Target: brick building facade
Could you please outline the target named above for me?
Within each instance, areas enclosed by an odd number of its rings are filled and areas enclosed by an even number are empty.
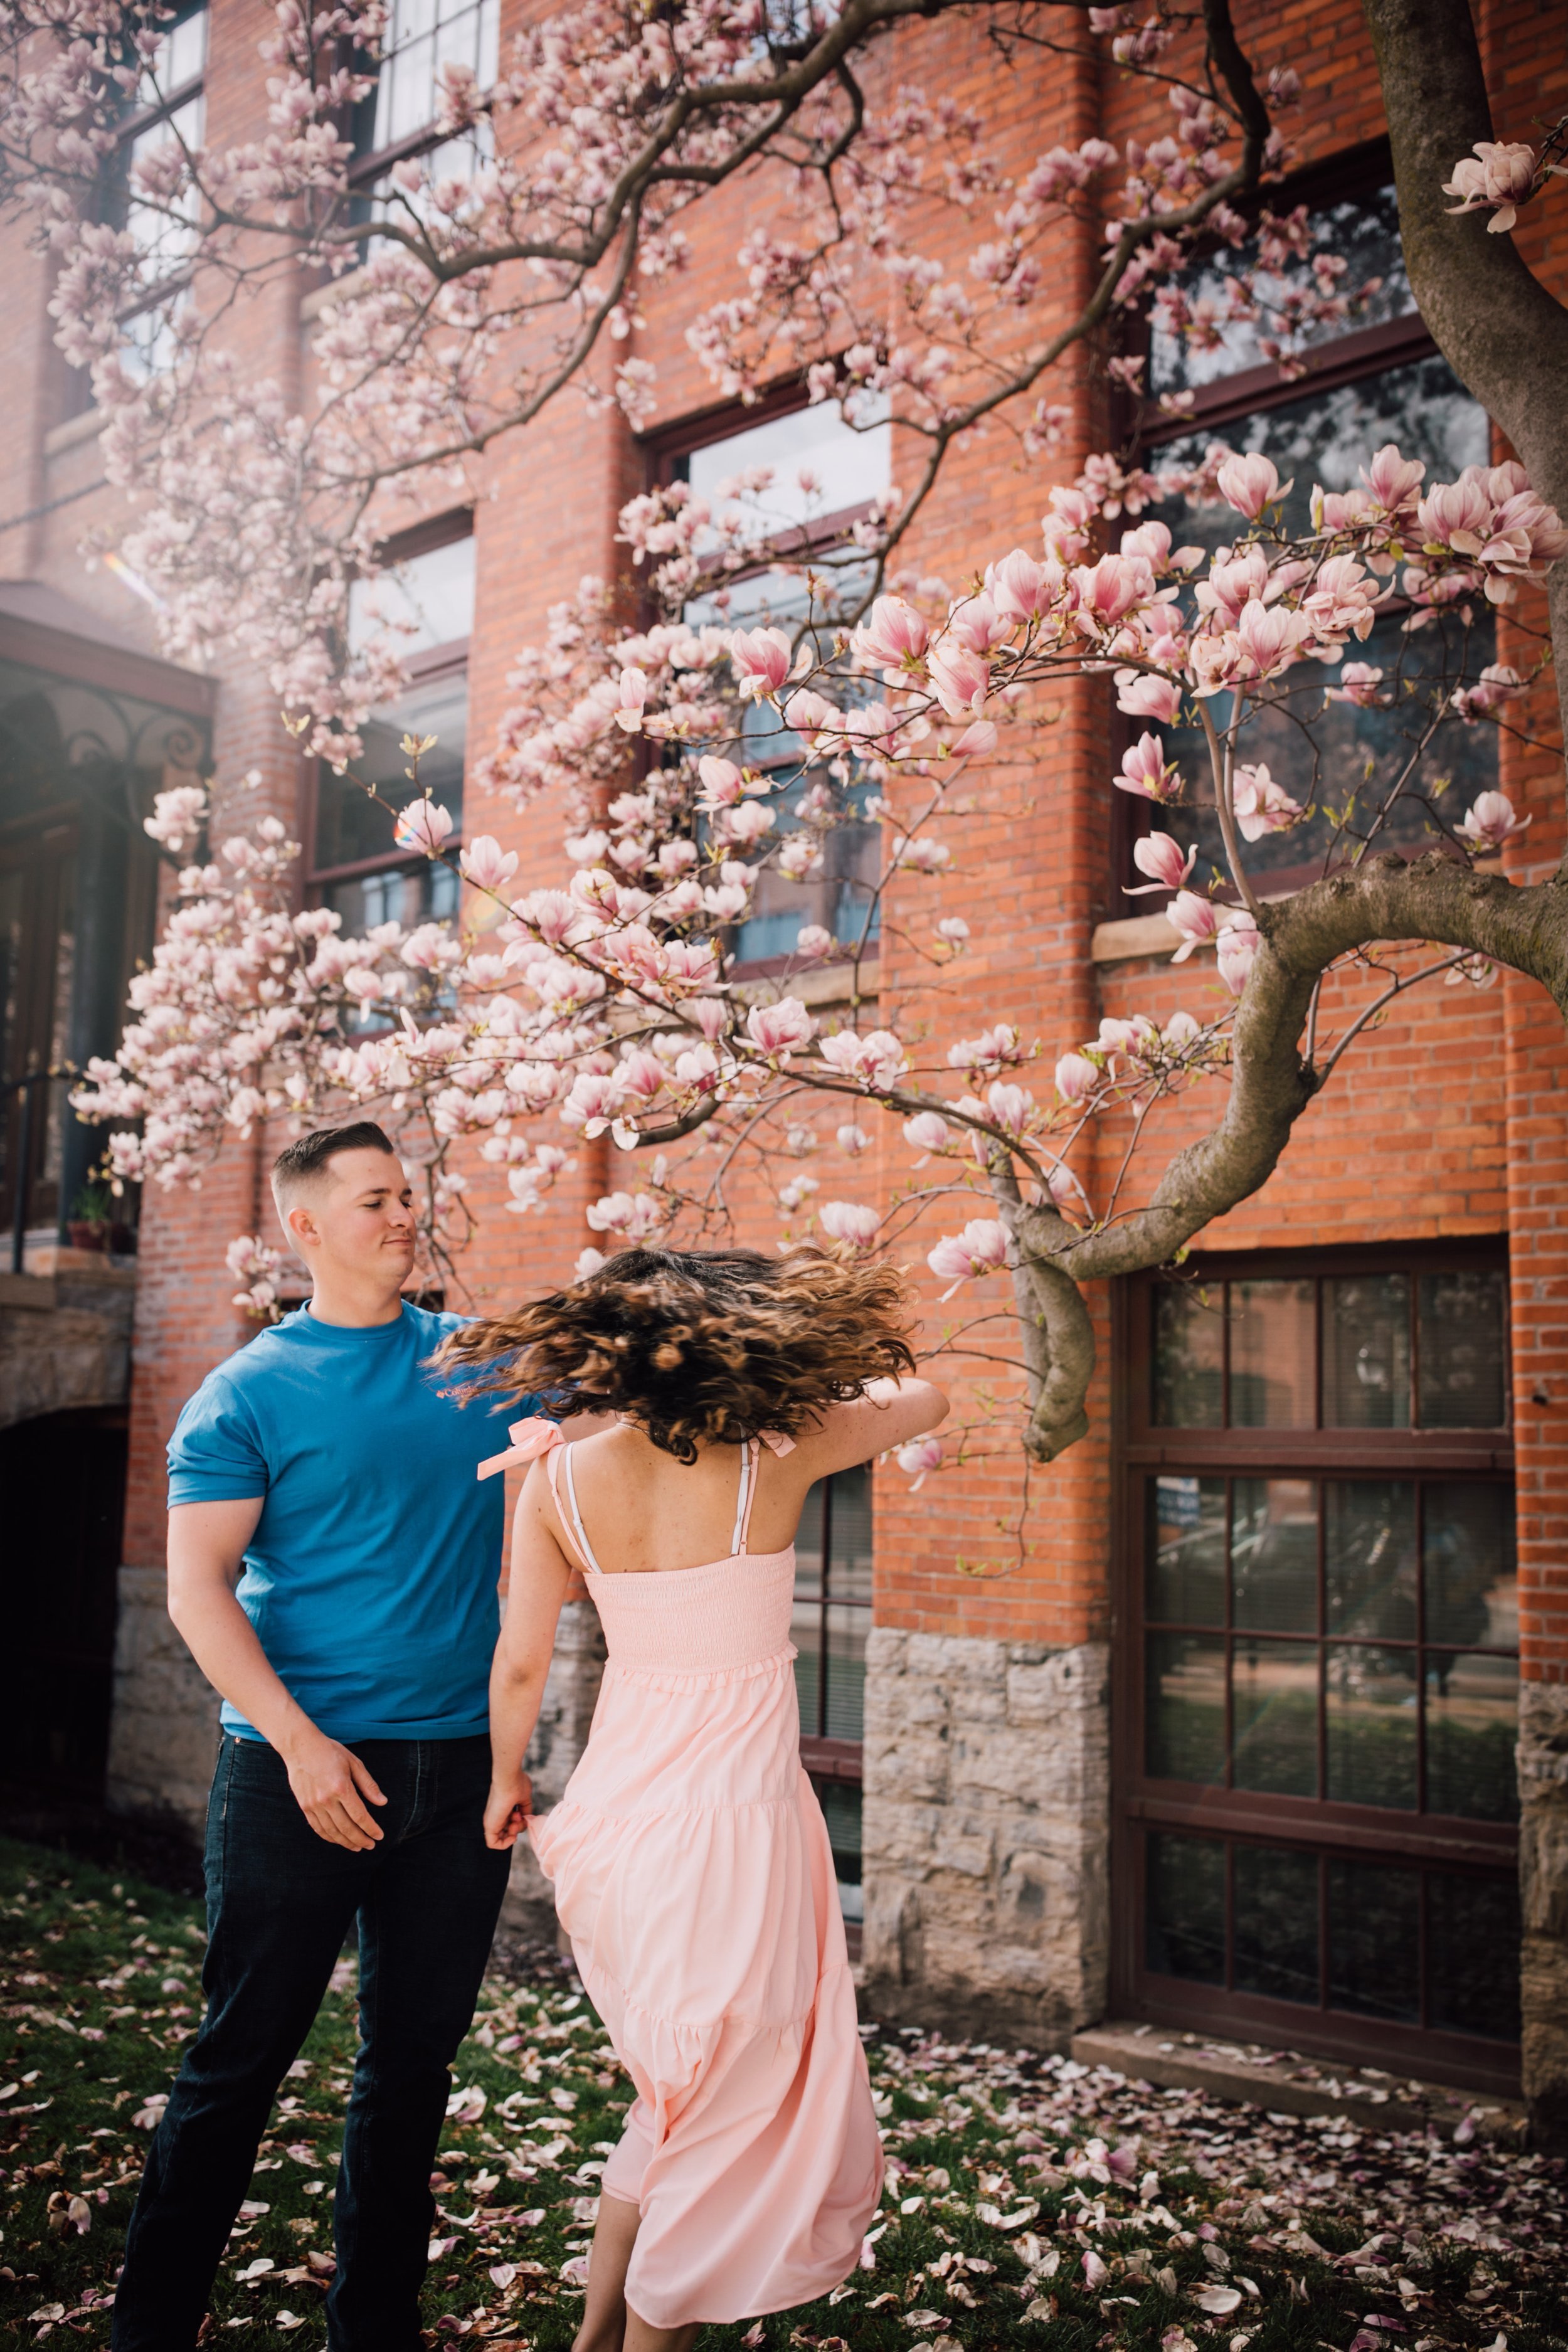
[[[1101,1349],[1090,1436],[1034,1480],[1022,1536],[1017,1461],[985,1456],[911,1493],[890,1468],[837,1483],[804,1536],[797,1625],[806,1757],[823,1791],[873,2013],[1051,2042],[1107,2012],[1278,2041],[1496,2090],[1525,2080],[1544,2108],[1568,2114],[1568,1143],[1562,1024],[1542,991],[1509,977],[1487,995],[1435,988],[1398,1003],[1303,1118],[1285,1162],[1260,1196],[1204,1234],[1198,1271],[1226,1313],[1194,1312],[1193,1289],[1133,1279],[1092,1300]],[[647,292],[634,350],[656,362],[658,415],[642,435],[565,399],[487,453],[472,507],[437,511],[398,548],[423,625],[384,751],[410,716],[441,738],[444,798],[521,855],[520,888],[559,877],[559,810],[516,811],[457,766],[493,737],[512,656],[584,572],[616,572],[620,504],[676,466],[698,482],[753,457],[835,467],[832,411],[806,411],[787,386],[757,413],[719,407],[683,332],[694,308],[731,288],[742,224],[768,201],[766,180],[727,190],[689,215],[693,272]],[[16,639],[5,749],[23,694],[58,698],[68,655],[25,634],[26,599],[53,594],[75,676],[134,657],[148,706],[202,709],[221,821],[277,811],[307,845],[307,890],[356,927],[429,898],[431,885],[299,761],[257,678],[174,683],[155,660],[152,616],[111,570],[84,571],[77,547],[89,522],[112,537],[121,515],[99,477],[95,418],[47,343],[44,270],[12,237],[5,247],[16,430],[0,451],[5,572]],[[984,786],[954,878],[898,884],[875,970],[879,1005],[918,1019],[931,972],[903,943],[903,908],[988,913],[942,1005],[974,1028],[1005,1018],[1058,1052],[1113,1016],[1208,1003],[1212,958],[1173,968],[1164,917],[1131,912],[1131,818],[1108,790],[1120,725],[1099,680],[1067,689],[1020,814],[1013,786]],[[1384,277],[1381,298],[1291,384],[1237,341],[1194,373],[1155,340],[1149,388],[1193,391],[1190,422],[1147,410],[1146,446],[1189,430],[1276,452],[1303,487],[1395,437],[1444,477],[1500,449],[1403,292],[1375,75],[1357,8],[1261,4],[1239,12],[1253,56],[1302,71],[1293,190]],[[20,1465],[59,1412],[130,1413],[108,1776],[113,1802],[201,1811],[216,1707],[163,1614],[163,1445],[183,1398],[244,1335],[222,1259],[230,1235],[263,1229],[269,1136],[230,1146],[200,1190],[142,1204],[130,1389],[26,1402],[7,1437]],[[907,29],[871,63],[872,90],[921,83],[979,108],[1007,171],[1056,144],[1160,135],[1158,93],[1094,62],[1029,52],[1005,66],[975,20]],[[999,435],[957,450],[919,526],[914,568],[958,581],[1036,532],[1045,488],[1121,430],[1100,366],[1079,352],[1050,386],[1074,420],[1063,452],[1026,464]],[[474,1163],[481,1229],[464,1274],[480,1305],[563,1273],[585,1240],[584,1203],[636,1172],[594,1143],[543,1218],[506,1217],[497,1172]],[[1479,10],[1501,137],[1568,104],[1547,0],[1488,0]],[[211,0],[189,81],[214,142],[259,131],[265,97],[251,10]],[[1561,761],[1479,733],[1461,755],[1532,815],[1508,870],[1542,879],[1564,848]],[[541,1789],[558,1790],[585,1734],[601,1652],[588,1604],[569,1611],[537,1749]],[[56,1184],[0,1308],[36,1353],[50,1319],[37,1284],[81,1277]],[[243,315],[244,361],[304,397],[313,293],[301,284]],[[429,77],[412,41],[363,131],[369,157],[419,131]],[[83,782],[64,751],[54,787],[5,806],[0,854],[20,870]],[[1531,266],[1568,292],[1568,232],[1561,205],[1532,207],[1517,232]],[[1091,286],[1097,240],[1064,226],[1050,261],[1051,306],[1064,318]],[[868,1197],[864,1172],[826,1148],[812,1163],[826,1196]],[[882,1190],[908,1165],[895,1123],[879,1121],[871,1162]],[[913,460],[896,426],[853,462],[900,477]],[[483,0],[462,16],[479,58],[508,26]],[[1197,1127],[1201,1095],[1166,1118],[1160,1158]],[[771,1244],[778,1213],[756,1198],[742,1223]],[[773,930],[738,942],[742,967],[777,951]],[[814,1009],[849,1011],[830,974]],[[37,1563],[13,1559],[6,1607]],[[541,1900],[520,1864],[515,1902]]]

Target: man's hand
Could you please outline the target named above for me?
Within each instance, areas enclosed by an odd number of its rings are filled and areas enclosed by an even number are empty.
[[[504,1784],[493,1780],[484,1813],[484,1833],[487,1845],[496,1851],[509,1851],[525,1828],[531,1808],[531,1784],[529,1776],[522,1774],[516,1780]]]
[[[387,1801],[364,1763],[350,1749],[312,1727],[284,1754],[291,1789],[312,1830],[322,1839],[355,1852],[368,1852],[382,1840],[384,1832],[367,1811],[363,1799],[381,1806]]]

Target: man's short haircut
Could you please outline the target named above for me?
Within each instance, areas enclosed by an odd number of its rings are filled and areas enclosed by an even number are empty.
[[[272,1190],[281,1213],[300,1189],[310,1185],[323,1176],[331,1159],[340,1153],[358,1150],[374,1150],[396,1157],[395,1146],[379,1125],[366,1119],[340,1127],[318,1129],[293,1140],[276,1157],[271,1172]]]

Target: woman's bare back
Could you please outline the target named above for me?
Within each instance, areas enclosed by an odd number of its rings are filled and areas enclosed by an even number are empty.
[[[654,1445],[633,1423],[626,1423],[578,1442],[573,1448],[573,1485],[587,1540],[602,1571],[607,1574],[687,1570],[734,1554],[742,1450],[739,1445],[704,1444],[689,1465]],[[781,1455],[765,1444],[761,1449],[746,1549],[756,1554],[780,1552],[793,1543],[806,1493],[819,1478],[864,1461],[936,1425],[947,1412],[946,1398],[931,1383],[910,1379],[878,1381],[865,1398],[830,1407]],[[568,1529],[561,1529],[562,1548],[570,1559],[578,1550]]]

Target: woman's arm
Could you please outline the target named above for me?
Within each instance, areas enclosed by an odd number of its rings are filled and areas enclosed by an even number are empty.
[[[495,1850],[510,1849],[522,1831],[531,1806],[531,1788],[522,1762],[537,1717],[552,1654],[557,1620],[573,1579],[573,1565],[552,1531],[548,1480],[542,1461],[534,1463],[525,1482],[514,1517],[507,1607],[492,1664],[489,1693],[492,1780],[484,1818],[486,1843]]]
[[[826,1408],[799,1439],[800,1469],[809,1482],[860,1463],[935,1428],[947,1417],[949,1399],[933,1382],[916,1377],[872,1381],[863,1397]]]

